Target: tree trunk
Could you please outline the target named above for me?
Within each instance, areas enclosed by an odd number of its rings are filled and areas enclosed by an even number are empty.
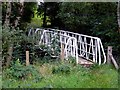
[[[4,22],[5,26],[9,26],[10,24],[10,20],[11,8],[11,2],[9,2],[8,1],[7,6],[6,14],[5,23]]]
[[[10,22],[11,8],[11,2],[7,2],[7,7],[5,21],[4,26],[9,27],[10,26]],[[13,44],[10,44],[12,45],[8,47],[8,53],[7,51],[8,55],[6,58],[6,66],[8,67],[12,58],[13,46]]]
[[[118,31],[120,34],[120,1],[118,1],[117,10],[117,16],[118,18],[117,17],[118,21]]]
[[[43,27],[46,27],[46,11],[47,7],[45,2],[44,4],[44,14],[43,23]]]
[[[23,12],[24,4],[24,0],[20,0],[20,5],[18,11],[19,9],[19,16],[16,17],[15,24],[14,24],[16,28],[20,23],[20,20],[22,16]]]
[[[6,61],[6,67],[9,67],[12,57],[13,49],[13,44],[11,44],[8,49],[7,55],[8,54]]]
[[[8,53],[7,51],[8,55],[6,59],[6,67],[9,67],[12,57],[13,49],[14,44],[12,44],[14,43],[10,44],[8,48]],[[8,2],[7,6],[6,17],[5,22],[5,26],[10,26],[10,21],[11,7],[11,2]],[[24,0],[20,0],[19,14],[20,15],[16,18],[15,22],[15,26],[13,27],[17,27],[19,24],[19,22],[23,12]]]

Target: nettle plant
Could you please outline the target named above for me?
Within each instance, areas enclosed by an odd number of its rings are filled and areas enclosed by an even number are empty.
[[[55,74],[61,74],[59,73],[64,74],[70,74],[71,70],[71,66],[69,64],[63,63],[65,64],[62,64],[58,66],[52,68],[52,73]]]
[[[59,41],[59,37],[56,35],[54,35],[51,40],[50,46],[41,44],[39,47],[44,51],[46,52],[51,56],[59,57],[60,53],[60,48]]]
[[[59,39],[58,35],[54,35],[52,38],[51,46],[52,54],[56,56],[59,56],[60,52],[60,50]]]
[[[75,65],[76,63],[76,58],[71,56],[68,57],[68,62]]]
[[[26,66],[20,63],[19,59],[18,59],[14,62],[13,62],[12,66],[10,68],[6,69],[6,72],[4,73],[4,77],[9,78],[13,78],[21,80],[20,79],[22,80],[29,79],[37,80],[36,81],[36,82],[41,80],[42,78],[40,75],[40,74],[36,68],[32,65]]]

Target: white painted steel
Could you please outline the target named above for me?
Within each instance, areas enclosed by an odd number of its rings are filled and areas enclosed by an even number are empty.
[[[40,34],[39,34],[35,34],[37,35],[41,38],[40,39],[38,44],[40,45],[41,44],[50,45],[51,43],[52,37],[58,36],[59,38],[59,42],[62,44],[60,45],[64,44],[65,46],[65,56],[67,59],[69,55],[75,57],[76,57],[76,61],[78,64],[78,56],[79,56],[86,59],[87,60],[89,60],[95,63],[98,63],[99,65],[107,63],[106,62],[106,57],[102,43],[100,39],[101,38],[95,37],[94,37],[86,35],[75,33],[67,31],[54,29],[49,28],[45,29],[37,28],[37,29],[33,32],[31,28],[30,30],[29,35],[31,35],[30,33],[33,33],[34,35],[34,32],[36,33],[39,31],[40,31]]]

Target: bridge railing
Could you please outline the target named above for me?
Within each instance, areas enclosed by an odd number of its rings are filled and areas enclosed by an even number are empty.
[[[76,53],[77,51],[77,55],[79,55],[79,56],[84,58],[90,61],[97,63],[99,63],[99,65],[103,63],[103,64],[106,63],[106,57],[102,43],[100,39],[101,38],[95,37],[94,37],[86,35],[75,33],[67,31],[54,29],[49,28],[45,29],[38,28],[37,27],[36,32],[39,31],[43,33],[37,35],[42,38],[41,39],[42,40],[43,40],[42,37],[43,36],[41,35],[46,36],[44,34],[44,32],[49,32],[49,34],[51,33],[52,35],[56,34],[58,35],[60,40],[58,40],[62,43],[64,43],[68,44],[67,42],[68,38],[67,37],[69,37],[69,38],[72,37],[71,40],[69,40],[69,44],[71,43],[72,45],[77,48]],[[47,40],[50,39],[51,39],[51,36],[50,38],[48,34],[47,36],[48,37],[44,37],[44,41],[45,39],[46,38]],[[70,52],[71,50],[71,55],[73,54],[72,52],[74,52],[71,48]],[[73,42],[76,43],[78,43],[73,45],[74,44],[72,44]],[[62,37],[64,36],[64,38],[60,38]],[[70,41],[73,40],[74,37],[74,41]]]
[[[99,65],[103,63],[103,64],[106,63],[106,57],[102,43],[100,38],[96,37],[94,37],[86,35],[75,33],[67,31],[62,30],[58,30],[49,28],[50,29],[45,29],[51,31],[58,32],[58,34],[61,33],[65,35],[72,36],[70,37],[75,37],[77,39],[78,53],[79,56],[91,61],[97,63],[99,63]]]
[[[57,41],[57,45],[59,42],[59,48],[63,47],[61,46],[64,45],[64,53],[65,59],[68,59],[69,56],[75,57],[76,59],[76,63],[78,63],[78,53],[77,42],[76,38],[72,37],[69,36],[61,33],[62,34],[59,33],[58,35],[58,32],[46,30],[41,29],[36,29],[33,34],[33,31],[32,33],[28,35],[32,35],[35,36],[34,39],[36,41],[36,45],[42,45],[40,44],[45,45],[47,45],[49,48],[54,49],[52,48],[51,47],[53,39],[56,39]]]
[[[76,58],[76,62],[78,65],[78,53],[77,40],[75,37],[71,37],[67,35],[61,34],[59,34],[60,38],[61,49],[63,44],[65,48],[64,49],[65,58],[68,59],[69,56],[75,57]]]

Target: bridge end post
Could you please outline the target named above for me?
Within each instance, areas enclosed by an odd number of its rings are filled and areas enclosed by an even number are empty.
[[[111,64],[110,54],[112,54],[112,46],[108,46],[107,51],[107,64]]]
[[[64,59],[64,44],[61,44],[61,51],[60,58],[62,62]]]
[[[113,64],[116,69],[118,70],[119,68],[119,66],[114,58],[112,54],[112,46],[108,46],[107,61],[108,64]]]

